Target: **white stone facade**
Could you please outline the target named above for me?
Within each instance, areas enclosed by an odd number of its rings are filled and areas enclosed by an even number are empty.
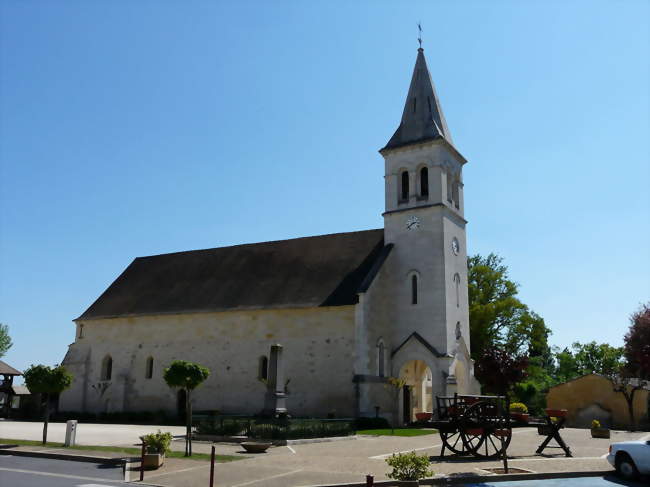
[[[243,414],[258,414],[264,406],[265,387],[260,378],[260,360],[276,342],[284,346],[284,374],[289,379],[287,405],[291,415],[322,417],[332,413],[338,417],[381,416],[402,421],[412,421],[416,412],[432,411],[436,395],[479,392],[470,357],[467,280],[467,258],[462,179],[462,168],[466,161],[453,146],[420,49],[400,128],[381,152],[385,160],[384,258],[377,263],[368,287],[358,289],[358,304],[338,306],[291,307],[212,312],[162,313],[95,319],[77,319],[76,338],[63,361],[75,377],[72,387],[60,396],[60,410],[94,412],[177,410],[177,395],[164,384],[162,373],[172,360],[181,359],[199,363],[211,369],[211,377],[193,393],[194,409]],[[409,387],[394,397],[385,383],[388,376],[405,378]],[[416,97],[428,101],[417,106]],[[112,365],[107,378],[108,356]],[[429,114],[417,112],[428,107]]]

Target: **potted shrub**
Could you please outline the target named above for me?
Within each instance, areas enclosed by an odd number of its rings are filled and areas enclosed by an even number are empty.
[[[399,485],[404,487],[411,486],[419,486],[419,480],[433,475],[433,471],[429,470],[429,459],[427,455],[419,456],[414,451],[409,453],[394,454],[385,460],[388,465],[392,467],[392,471],[387,474],[388,478],[400,481]]]
[[[608,428],[602,427],[599,420],[593,419],[591,425],[591,434],[592,438],[610,438],[610,431]]]
[[[529,419],[528,409],[526,405],[522,403],[514,403],[510,404],[509,411],[510,411],[510,415],[513,420],[518,422],[527,423]]]
[[[419,412],[415,414],[417,422],[426,422],[430,420],[432,416],[432,413],[428,412]]]
[[[158,469],[164,462],[165,454],[169,452],[172,439],[172,434],[168,432],[161,432],[159,429],[156,433],[152,433],[140,437],[145,444],[144,467],[146,469]]]

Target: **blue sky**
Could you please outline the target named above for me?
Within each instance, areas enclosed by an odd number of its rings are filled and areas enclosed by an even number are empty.
[[[500,253],[521,288],[521,298],[546,319],[553,344],[563,346],[577,340],[621,344],[630,313],[650,297],[650,200],[649,3],[645,1],[340,2],[94,1],[4,0],[0,8],[0,321],[9,325],[15,345],[3,359],[21,369],[32,363],[60,363],[74,337],[72,318],[79,316],[136,256],[381,227],[383,204],[383,160],[377,152],[397,128],[416,54],[417,22],[422,21],[425,52],[455,144],[468,160],[464,173],[469,253]]]

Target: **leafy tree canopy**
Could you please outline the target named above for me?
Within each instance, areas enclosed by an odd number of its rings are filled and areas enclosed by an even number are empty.
[[[556,378],[559,383],[567,381],[586,374],[595,373],[607,376],[612,376],[619,373],[622,365],[623,351],[623,347],[614,347],[605,343],[599,344],[594,341],[584,344],[577,342],[573,343],[571,349],[567,347],[562,350],[555,348],[556,368]]]
[[[72,375],[67,371],[65,367],[61,365],[53,367],[42,365],[32,365],[24,372],[23,376],[27,387],[32,393],[57,394],[68,388],[72,382]]]
[[[628,374],[633,377],[645,380],[650,380],[650,302],[641,306],[639,310],[630,317],[631,325],[624,339],[624,355],[626,363],[625,367]]]
[[[3,357],[13,344],[9,335],[9,330],[8,326],[0,323],[0,357]]]
[[[501,394],[507,394],[514,385],[524,380],[528,375],[527,370],[529,363],[528,357],[521,355],[515,355],[503,350],[493,348],[487,349],[475,364],[475,374],[480,383],[490,392],[495,392]]]
[[[209,369],[196,363],[180,360],[176,360],[171,363],[169,367],[164,370],[164,379],[170,387],[182,388],[190,391],[194,389],[209,377],[210,373]]]
[[[551,360],[547,339],[551,332],[546,326],[542,317],[532,311],[517,298],[518,285],[509,279],[507,267],[503,263],[503,259],[493,253],[485,257],[478,255],[468,258],[468,281],[470,332],[472,355],[473,359],[479,359],[486,350],[497,348],[513,355],[527,354],[533,357],[546,357],[546,361]]]

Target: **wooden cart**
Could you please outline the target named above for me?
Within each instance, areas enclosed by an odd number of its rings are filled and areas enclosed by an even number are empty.
[[[505,458],[507,449],[512,437],[512,431],[509,413],[509,399],[505,396],[498,396],[462,395],[454,394],[454,396],[436,396],[437,410],[437,419],[432,422],[432,426],[438,429],[443,443],[441,458],[447,449],[456,455],[471,455],[481,458]]]

